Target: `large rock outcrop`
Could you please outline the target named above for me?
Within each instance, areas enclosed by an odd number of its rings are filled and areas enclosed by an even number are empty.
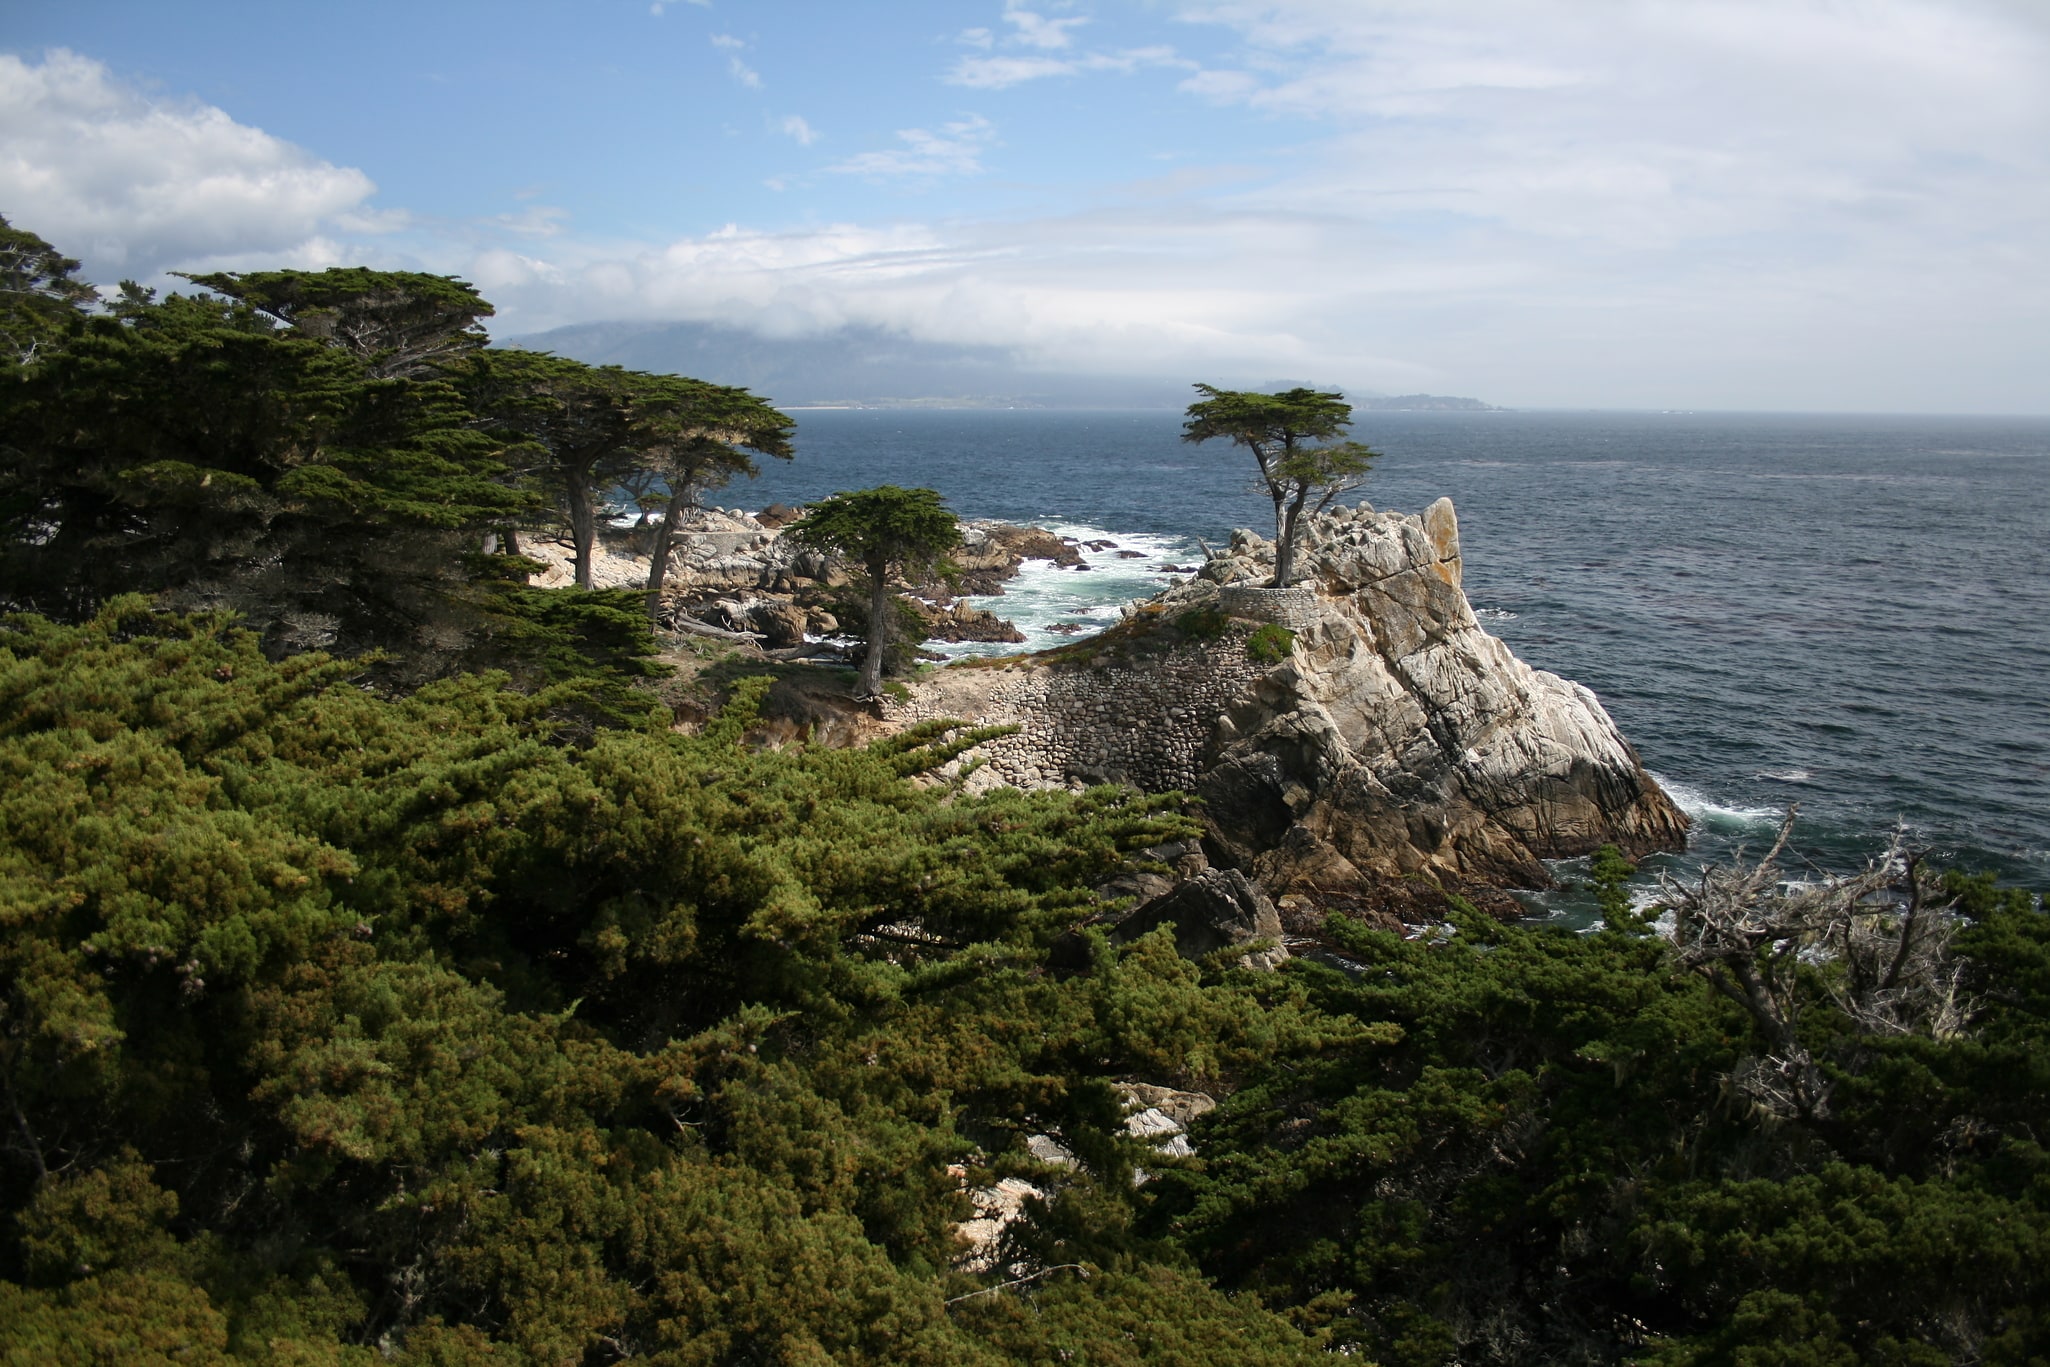
[[[1442,499],[1418,516],[1343,509],[1309,522],[1299,586],[1279,591],[1261,588],[1272,569],[1271,546],[1245,532],[1203,567],[1201,577],[1134,608],[1121,628],[1069,650],[997,667],[945,669],[893,712],[903,720],[944,715],[1021,729],[984,747],[988,763],[970,782],[1050,786],[1110,780],[1199,793],[1220,862],[1253,872],[1271,895],[1337,893],[1411,874],[1477,886],[1543,886],[1545,858],[1584,853],[1610,841],[1635,854],[1682,845],[1687,820],[1650,777],[1591,691],[1524,663],[1479,625],[1462,591],[1458,526],[1451,502]],[[1282,659],[1256,660],[1247,642],[1267,623],[1285,626],[1294,639],[1265,634]]]
[[[1220,719],[1214,761],[1197,784],[1227,840],[1242,831],[1235,854],[1248,856],[1275,891],[1343,872],[1332,856],[1360,867],[1397,872],[1443,869],[1475,882],[1529,886],[1544,879],[1540,858],[1585,853],[1609,841],[1635,855],[1684,844],[1686,818],[1655,784],[1590,689],[1527,665],[1481,628],[1463,592],[1458,525],[1452,502],[1442,498],[1415,518],[1351,510],[1312,522],[1301,563],[1313,609],[1298,630],[1293,656]],[[1227,598],[1271,572],[1271,554],[1256,538],[1244,537],[1205,570]]]

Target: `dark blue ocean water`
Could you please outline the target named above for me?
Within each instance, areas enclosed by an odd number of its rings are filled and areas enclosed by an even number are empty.
[[[1757,843],[1787,802],[1800,802],[1799,852],[1820,866],[1840,870],[1866,858],[1898,820],[1944,856],[2041,886],[2050,883],[2050,419],[1573,413],[1363,413],[1353,431],[1384,454],[1361,497],[1381,508],[1414,512],[1444,494],[1459,508],[1468,595],[1488,626],[1528,661],[1593,687],[1650,768],[1698,818],[1693,857],[1723,857],[1736,842]],[[1272,525],[1240,449],[1182,444],[1174,412],[800,411],[796,459],[723,499],[756,507],[885,482],[936,487],[962,515],[1067,523],[1173,540]]]

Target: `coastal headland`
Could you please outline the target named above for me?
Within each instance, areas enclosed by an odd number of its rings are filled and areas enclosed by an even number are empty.
[[[1117,626],[1051,651],[964,660],[908,678],[872,709],[789,679],[773,698],[791,733],[851,742],[939,719],[1007,729],[961,762],[968,788],[1082,788],[1103,783],[1195,794],[1206,831],[1200,866],[1240,870],[1300,920],[1336,907],[1382,919],[1427,920],[1453,891],[1510,912],[1500,889],[1547,886],[1546,861],[1614,844],[1632,856],[1684,846],[1688,819],[1650,776],[1591,690],[1528,665],[1483,629],[1462,589],[1458,518],[1447,498],[1414,515],[1339,507],[1308,526],[1299,583],[1271,590],[1272,544],[1245,530],[1162,593],[1129,605]],[[712,509],[701,514],[676,549],[663,618],[673,627],[790,661],[821,658],[819,640],[839,631],[846,567],[779,536],[797,510],[777,508],[758,516]],[[1074,564],[1086,549],[1038,528],[970,522],[954,584],[903,586],[934,637],[1015,642],[1010,623],[953,595],[997,593],[1027,558]],[[602,583],[645,580],[646,564],[623,535],[597,564]]]

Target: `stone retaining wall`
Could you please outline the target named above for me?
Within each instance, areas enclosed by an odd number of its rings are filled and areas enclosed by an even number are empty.
[[[1025,667],[1007,671],[983,693],[978,715],[962,718],[955,689],[920,690],[909,703],[889,703],[886,716],[905,723],[949,717],[982,725],[1018,724],[1022,731],[987,743],[974,753],[987,760],[987,781],[1033,789],[1123,781],[1149,792],[1192,789],[1198,780],[1216,721],[1269,667],[1247,659],[1244,627],[1238,627],[1216,641],[1187,643],[1167,653],[1128,661],[1110,659],[1088,666]]]
[[[1281,625],[1292,630],[1302,630],[1318,620],[1320,607],[1316,592],[1306,588],[1277,588],[1227,584],[1219,590],[1219,604],[1223,611],[1232,616]]]

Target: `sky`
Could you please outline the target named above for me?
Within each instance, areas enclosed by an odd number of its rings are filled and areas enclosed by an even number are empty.
[[[1028,368],[1153,377],[1283,377],[1369,390],[1470,395],[1509,406],[2050,414],[2050,0],[652,0],[292,3],[266,0],[5,0],[0,5],[0,213],[84,261],[87,279],[166,284],[166,271],[358,264],[461,275],[497,304],[496,336],[602,320],[720,322],[776,336],[813,336],[854,324],[932,343],[1008,347]]]

